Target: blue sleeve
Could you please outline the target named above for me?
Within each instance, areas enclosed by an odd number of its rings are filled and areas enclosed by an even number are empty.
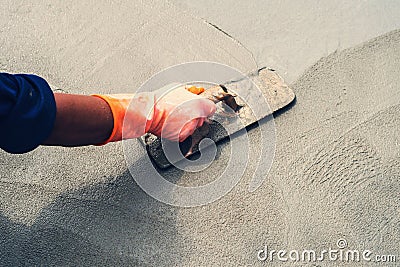
[[[41,144],[50,134],[53,128],[56,114],[56,106],[54,96],[47,82],[42,78],[35,75],[23,74],[18,74],[14,75],[5,73],[0,73],[0,148],[10,153],[23,153],[31,151]]]

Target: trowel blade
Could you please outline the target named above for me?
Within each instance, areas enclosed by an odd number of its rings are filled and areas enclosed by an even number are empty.
[[[217,143],[227,138],[234,133],[252,125],[258,121],[278,111],[292,103],[295,98],[295,94],[274,70],[267,68],[262,68],[251,73],[247,76],[258,88],[248,87],[249,80],[236,80],[228,81],[223,85],[231,92],[239,95],[235,98],[238,104],[244,106],[232,117],[226,119],[226,114],[221,114],[222,107],[218,108],[214,116],[215,120],[211,120],[209,133],[204,137],[210,139]],[[181,157],[177,157],[176,161],[165,156],[162,144],[161,139],[151,134],[140,137],[140,139],[149,156],[156,165],[162,169],[169,167]],[[178,144],[169,141],[163,140],[164,146],[175,145],[179,145],[182,155],[186,155],[192,143],[191,136],[183,142]],[[254,105],[250,107],[246,100],[252,99],[256,101],[259,97],[264,97],[269,107]],[[236,119],[240,120],[241,127],[236,128],[228,134],[226,129]],[[203,93],[206,97],[220,90],[220,86],[216,85],[209,88]],[[193,155],[198,152],[198,145],[193,148]],[[237,92],[239,88],[241,89],[247,86],[245,91]],[[253,110],[258,108],[260,110]]]

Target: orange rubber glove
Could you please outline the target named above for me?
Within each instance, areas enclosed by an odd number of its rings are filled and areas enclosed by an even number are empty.
[[[173,141],[182,141],[191,135],[198,127],[202,126],[205,120],[216,112],[216,106],[211,100],[197,95],[202,92],[205,88],[189,87],[177,84],[170,84],[154,92],[143,92],[135,94],[95,95],[108,103],[112,112],[114,121],[114,128],[109,138],[104,144],[110,142],[139,137],[147,133],[151,133]]]

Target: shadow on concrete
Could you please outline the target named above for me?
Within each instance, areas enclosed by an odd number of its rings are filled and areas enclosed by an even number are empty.
[[[28,226],[14,222],[0,213],[0,266],[109,266],[166,265],[177,265],[181,260],[178,235],[176,228],[176,209],[154,200],[142,191],[133,180],[127,171],[110,182],[91,186],[61,194],[49,205],[43,209],[32,225]]]

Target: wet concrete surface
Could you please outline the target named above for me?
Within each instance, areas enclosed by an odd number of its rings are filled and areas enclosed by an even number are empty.
[[[32,3],[4,1],[0,12],[1,48],[0,67],[2,71],[38,73],[53,85],[72,93],[89,93],[129,92],[162,68],[185,61],[212,60],[231,65],[245,72],[252,70],[263,64],[276,68],[281,75],[289,81],[297,96],[296,104],[275,118],[277,140],[274,161],[270,172],[260,187],[251,194],[248,189],[260,150],[259,127],[250,131],[250,160],[239,183],[224,197],[208,205],[192,208],[173,207],[156,201],[141,190],[128,171],[121,142],[100,147],[66,148],[41,147],[25,155],[0,154],[0,217],[1,249],[0,262],[2,266],[42,265],[49,266],[81,265],[85,266],[148,265],[176,266],[213,265],[260,265],[256,253],[266,245],[276,249],[324,249],[335,246],[338,239],[345,238],[351,248],[372,250],[377,254],[399,254],[399,154],[399,98],[400,32],[394,31],[372,40],[368,40],[398,27],[396,19],[400,11],[397,3],[390,1],[349,2],[337,1],[318,7],[306,1],[284,2],[274,7],[254,3],[229,5],[227,1],[203,4],[207,11],[201,14],[203,6],[165,3],[154,1],[144,3],[93,1],[78,2],[74,1]],[[217,159],[203,172],[189,173],[172,168],[162,173],[169,181],[186,186],[198,186],[212,181],[221,174],[230,157],[229,142],[218,147]],[[210,20],[239,41],[234,40],[200,18],[208,16]],[[349,266],[348,263],[326,261],[325,266]],[[358,262],[350,266],[375,266],[375,263]],[[275,262],[277,267],[297,264]],[[145,161],[145,150],[138,162]],[[146,171],[138,169],[136,175]]]

